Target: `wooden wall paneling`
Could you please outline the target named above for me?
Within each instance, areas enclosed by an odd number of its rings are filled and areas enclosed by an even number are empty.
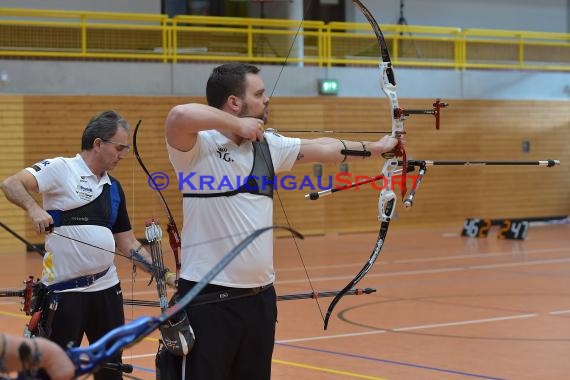
[[[563,175],[566,171],[564,164],[568,159],[568,117],[564,110],[568,105],[563,102],[509,101],[472,101],[460,100],[455,102],[442,114],[442,129],[435,132],[433,118],[415,116],[405,124],[408,131],[408,154],[410,158],[439,159],[474,159],[535,160],[555,157],[562,160],[563,166],[552,169],[533,167],[458,167],[452,168],[436,167],[430,168],[411,212],[397,211],[402,223],[412,225],[430,225],[448,222],[461,223],[466,216],[497,217],[545,216],[569,213],[568,177]],[[343,117],[352,117],[360,130],[379,128],[373,123],[383,116],[376,100],[326,98],[323,102],[331,112],[324,129],[338,130]],[[349,208],[368,211],[377,194],[371,191],[370,198],[362,196],[354,197],[340,193],[335,198],[334,206],[326,209],[327,218],[342,231],[376,230],[376,222],[366,218],[352,218],[343,211]],[[401,103],[408,108],[426,108],[425,100],[406,99]],[[549,184],[549,190],[542,192],[544,199],[537,201],[537,181]],[[525,138],[531,142],[531,151],[528,155],[521,152],[522,142]],[[377,173],[378,163],[368,165],[368,161],[363,168]],[[528,177],[536,177],[534,185]],[[359,120],[360,115],[370,116]]]
[[[570,178],[567,164],[570,160],[570,122],[568,116],[568,102],[546,101],[452,100],[449,108],[442,111],[440,131],[435,131],[433,118],[428,116],[413,116],[406,122],[408,158],[449,160],[462,159],[502,159],[533,160],[551,158],[561,159],[562,166],[555,168],[519,167],[430,167],[418,193],[412,210],[405,211],[398,205],[396,227],[432,226],[455,223],[459,229],[465,217],[515,217],[560,215],[570,213]],[[1,122],[3,165],[0,169],[4,177],[47,157],[75,155],[79,151],[81,134],[89,118],[105,109],[117,109],[134,127],[139,119],[143,120],[139,136],[139,148],[144,161],[150,171],[162,171],[171,178],[170,186],[163,191],[180,227],[181,225],[181,197],[176,185],[176,176],[168,160],[164,143],[164,119],[172,106],[189,102],[204,102],[204,98],[132,96],[25,96],[21,97],[2,97]],[[390,129],[389,114],[385,99],[315,97],[311,98],[275,98],[271,100],[269,126],[283,131],[288,129],[362,131]],[[279,191],[291,225],[305,233],[314,234],[337,232],[375,231],[378,227],[376,203],[379,193],[369,186],[356,190],[349,190],[315,202],[305,201],[304,196],[309,190]],[[144,233],[144,221],[151,217],[165,218],[162,207],[131,153],[111,174],[121,181],[127,195],[129,212],[136,235],[142,239]],[[3,220],[8,220],[27,232],[25,236],[34,242],[42,242],[32,230],[23,212],[3,200]],[[355,175],[376,175],[383,164],[382,160],[350,161],[348,170]],[[412,109],[428,108],[433,101],[424,99],[401,99],[401,106]],[[374,141],[383,135],[341,134],[327,137]],[[301,165],[288,174],[303,178],[306,174],[314,181],[312,165]],[[286,220],[277,198],[275,204],[275,222],[282,225]],[[328,164],[324,166],[324,176],[338,174],[338,164]],[[521,148],[523,140],[530,141],[530,153],[522,153]],[[294,134],[304,138],[317,138],[320,134]]]
[[[21,167],[24,160],[24,148],[25,144],[22,124],[24,109],[22,96],[6,96],[2,95],[0,101],[0,180],[16,173]],[[16,232],[23,235],[26,224],[28,220],[23,211],[12,205],[3,195],[0,198],[0,208],[2,212],[0,219],[3,223]],[[10,234],[2,228],[0,228],[0,252],[11,251],[18,251],[25,252],[25,246]]]

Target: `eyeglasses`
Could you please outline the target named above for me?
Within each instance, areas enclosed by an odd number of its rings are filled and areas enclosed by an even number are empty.
[[[118,148],[116,148],[119,152],[123,152],[124,150],[127,154],[129,152],[131,148],[130,145],[126,144],[119,143],[112,140],[104,139],[100,139],[105,143],[109,143],[113,144]]]

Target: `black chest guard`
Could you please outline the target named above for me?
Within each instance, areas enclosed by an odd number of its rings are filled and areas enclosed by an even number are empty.
[[[61,210],[46,210],[53,218],[55,227],[70,225],[94,225],[106,227],[111,229],[115,223],[117,218],[119,206],[121,201],[119,192],[118,185],[112,177],[111,180],[111,185],[105,184],[101,193],[97,198],[86,204],[77,208],[63,211]]]
[[[224,192],[214,193],[184,193],[182,197],[197,198],[227,197],[242,193],[247,193],[266,196],[273,198],[274,184],[275,174],[270,152],[269,147],[265,139],[261,142],[253,141],[254,154],[253,167],[244,184],[237,189]]]

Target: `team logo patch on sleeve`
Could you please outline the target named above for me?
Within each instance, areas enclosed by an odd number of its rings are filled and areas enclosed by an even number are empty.
[[[50,164],[50,161],[48,160],[44,160],[42,161],[37,163],[31,166],[36,172],[39,172],[43,166],[44,168]]]

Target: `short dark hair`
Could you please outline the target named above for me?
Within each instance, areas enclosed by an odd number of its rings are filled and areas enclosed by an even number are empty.
[[[110,140],[116,133],[119,126],[123,127],[128,133],[130,128],[128,122],[119,114],[115,111],[111,110],[106,110],[93,117],[86,126],[82,135],[81,150],[90,150],[93,148],[93,144],[96,138],[99,138],[103,140]]]
[[[241,98],[245,95],[246,74],[256,74],[261,70],[257,67],[250,64],[233,62],[221,65],[215,68],[207,81],[206,94],[208,105],[219,109],[223,107],[229,96],[234,95]]]

